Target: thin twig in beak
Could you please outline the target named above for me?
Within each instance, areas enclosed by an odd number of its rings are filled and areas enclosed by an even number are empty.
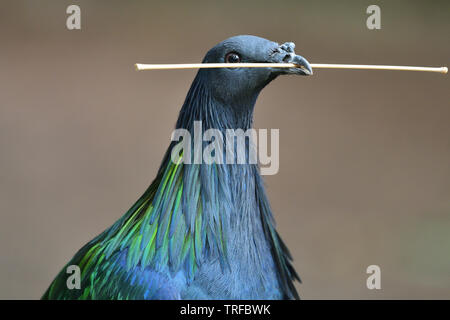
[[[277,68],[296,68],[300,66],[292,63],[205,63],[183,64],[143,64],[135,63],[136,70],[157,70],[180,69],[211,68],[264,68],[268,67]],[[336,64],[311,64],[311,68],[340,69],[354,69],[377,70],[415,71],[434,72],[446,74],[448,71],[448,67],[430,67],[408,66],[373,65]]]

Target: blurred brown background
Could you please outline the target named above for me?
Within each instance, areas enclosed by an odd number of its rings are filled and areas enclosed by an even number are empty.
[[[279,42],[292,41],[297,44],[296,52],[315,63],[347,63],[449,66],[450,1],[204,1],[200,2],[102,1],[8,1],[0,4],[0,299],[39,298],[59,270],[80,247],[119,218],[145,189],[154,177],[195,70],[134,72],[133,63],[167,63],[200,62],[208,49],[225,38],[239,34],[253,34]],[[267,189],[281,233],[291,250],[303,282],[298,288],[303,299],[450,298],[450,132],[449,75],[406,72],[317,70],[313,77],[281,77],[264,90],[256,106],[255,128],[280,128],[280,170],[277,175],[266,177]],[[81,6],[82,31],[66,30],[66,9],[71,3]],[[373,31],[366,29],[366,7],[377,3],[381,8],[382,29]],[[365,269],[372,264],[381,266],[381,290],[367,290]]]

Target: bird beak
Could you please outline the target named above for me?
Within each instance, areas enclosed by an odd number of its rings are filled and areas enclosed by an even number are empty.
[[[306,59],[299,55],[291,54],[287,54],[282,60],[277,63],[291,63],[296,65],[296,67],[288,68],[275,68],[274,71],[277,74],[281,74],[281,75],[285,74],[289,75],[290,74],[308,76],[313,74],[313,72],[312,68],[310,64]]]
[[[287,42],[273,49],[272,50],[271,58],[272,62],[283,63],[292,63],[296,65],[296,67],[290,68],[280,68],[277,71],[278,74],[285,74],[308,75],[312,75],[313,73],[312,68],[309,62],[303,57],[295,54],[295,44],[291,42]]]
[[[290,68],[287,70],[287,74],[307,75],[311,75],[314,73],[310,64],[306,59],[299,55],[294,55],[296,56],[293,56],[291,61],[288,61],[288,63],[292,63],[296,65],[298,67],[294,68]]]

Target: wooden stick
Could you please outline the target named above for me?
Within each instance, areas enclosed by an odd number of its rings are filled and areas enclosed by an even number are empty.
[[[299,67],[295,64],[291,63],[206,63],[184,64],[142,64],[136,63],[135,66],[137,70],[156,70],[179,69],[208,68],[260,68],[264,67],[285,68],[292,68]],[[341,64],[311,64],[311,68],[322,68],[345,69],[359,69],[382,70],[414,71],[438,72],[446,74],[448,71],[448,67],[427,67],[405,66],[374,65],[363,65]]]
[[[449,71],[447,67],[429,67],[407,66],[401,66],[379,65],[362,65],[340,64],[311,64],[312,68],[324,68],[347,69],[360,69],[381,70],[385,70],[408,71],[413,71],[436,72],[445,74]]]

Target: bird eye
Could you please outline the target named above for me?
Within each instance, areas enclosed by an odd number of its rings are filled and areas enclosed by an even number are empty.
[[[241,57],[235,52],[229,52],[225,57],[225,62],[228,63],[237,63],[241,62]]]

